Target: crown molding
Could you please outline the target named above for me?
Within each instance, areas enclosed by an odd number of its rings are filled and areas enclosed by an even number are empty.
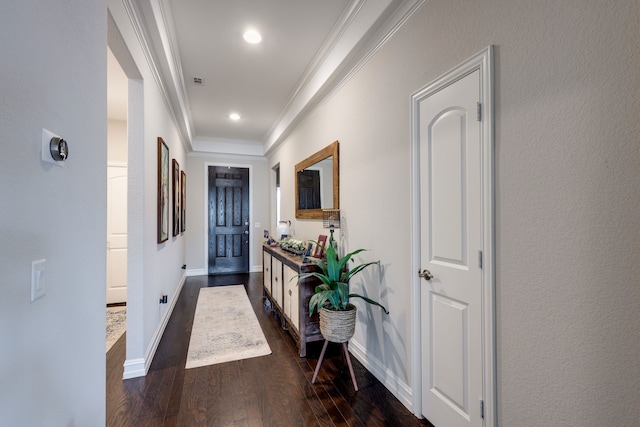
[[[167,8],[156,0],[122,0],[124,6],[148,65],[152,76],[159,90],[163,100],[178,131],[182,144],[187,152],[192,151],[191,142],[192,128],[188,105],[185,94],[184,85],[175,83],[182,81],[181,66],[179,60],[179,55],[175,55],[175,38],[172,31],[167,29]]]
[[[265,154],[269,154],[286,138],[293,128],[302,123],[314,109],[327,100],[354,76],[370,59],[427,0],[386,0],[382,1],[354,0],[334,29],[331,35],[287,102],[283,111],[265,139]]]
[[[340,18],[292,92],[278,118],[263,140],[263,152],[267,154],[273,151],[313,110],[330,97],[355,75],[358,71],[427,0],[353,0]],[[194,132],[185,82],[168,0],[122,0],[124,4],[156,83],[181,137],[186,152],[194,151]]]

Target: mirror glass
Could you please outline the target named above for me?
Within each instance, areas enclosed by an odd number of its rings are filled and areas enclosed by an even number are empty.
[[[295,188],[296,218],[311,219],[322,219],[322,209],[339,209],[339,155],[338,140],[299,163],[295,167]]]

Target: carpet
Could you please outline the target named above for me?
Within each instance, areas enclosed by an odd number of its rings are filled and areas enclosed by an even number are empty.
[[[207,288],[201,288],[198,297],[187,356],[186,369],[267,355],[272,353],[256,317],[243,285],[233,285]]]
[[[106,349],[107,353],[109,350],[118,340],[122,336],[126,330],[126,306],[117,306],[115,307],[107,307],[106,318]]]

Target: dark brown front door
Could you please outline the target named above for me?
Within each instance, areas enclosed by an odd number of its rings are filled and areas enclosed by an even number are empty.
[[[208,205],[208,273],[213,274],[245,272],[249,272],[249,170],[244,168],[209,166],[208,192],[209,196]]]

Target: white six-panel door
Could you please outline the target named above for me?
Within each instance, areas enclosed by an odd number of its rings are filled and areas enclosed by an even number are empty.
[[[457,81],[434,92],[419,103],[421,266],[422,276],[421,283],[422,401],[422,414],[438,427],[482,426],[481,402],[483,397],[482,302],[482,287],[481,252],[483,247],[482,220],[482,176],[481,129],[477,110],[480,99],[480,76],[478,69]]]

